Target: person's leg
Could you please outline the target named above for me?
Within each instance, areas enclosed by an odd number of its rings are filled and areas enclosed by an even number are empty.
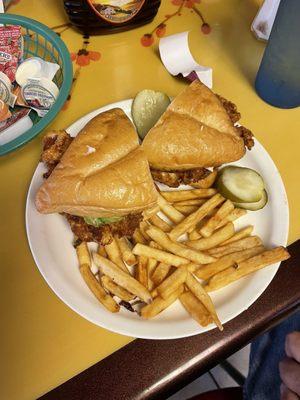
[[[287,334],[293,331],[300,331],[300,312],[297,312],[284,321],[279,325],[258,338],[251,344],[250,358],[249,363],[249,371],[244,388],[244,400],[280,400],[280,388],[281,380],[279,374],[279,362],[285,355],[285,338]]]

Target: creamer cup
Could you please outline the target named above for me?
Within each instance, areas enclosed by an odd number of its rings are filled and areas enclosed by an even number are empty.
[[[22,62],[19,66],[16,72],[16,81],[20,86],[24,86],[29,78],[46,78],[52,81],[60,66],[55,63],[48,62],[38,57],[31,57]]]
[[[35,110],[40,117],[45,116],[55,102],[57,97],[59,93],[59,89],[55,83],[50,80],[46,78],[29,78],[21,90],[22,96],[28,106]]]

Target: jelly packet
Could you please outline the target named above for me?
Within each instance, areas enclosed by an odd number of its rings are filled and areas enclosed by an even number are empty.
[[[15,76],[17,68],[19,63],[22,59],[23,55],[23,39],[20,26],[0,26],[0,71],[7,75],[11,82],[15,82]]]

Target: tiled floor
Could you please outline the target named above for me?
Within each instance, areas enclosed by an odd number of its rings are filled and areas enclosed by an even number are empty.
[[[214,382],[213,380],[208,373],[206,373],[194,381],[190,384],[179,391],[169,398],[168,400],[185,400],[194,396],[198,394],[206,392],[212,390],[217,389],[217,387]]]
[[[210,371],[212,374],[214,379],[207,373],[203,375],[194,381],[190,384],[179,391],[172,396],[167,399],[169,400],[186,400],[198,394],[207,392],[218,388],[218,386],[222,388],[229,387],[237,386],[236,382],[219,366],[217,366]],[[245,376],[247,376],[249,359],[250,345],[248,345],[227,359],[239,372]]]
[[[235,367],[239,372],[245,376],[247,376],[248,373],[249,363],[250,345],[247,345],[242,349],[228,358],[227,361]]]

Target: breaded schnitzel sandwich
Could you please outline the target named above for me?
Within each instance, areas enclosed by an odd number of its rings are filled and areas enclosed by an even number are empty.
[[[246,148],[251,149],[254,143],[251,131],[241,126],[234,126],[240,116],[234,104],[215,94],[197,79],[179,94],[171,103],[154,126],[147,134],[142,144],[143,149],[148,159],[154,180],[175,188],[182,184],[192,185],[198,187],[209,187],[216,175],[216,168],[225,163],[236,161],[245,154]]]
[[[93,241],[103,244],[108,244],[112,239],[113,235],[130,237],[143,218],[143,213],[155,207],[157,198],[157,192],[151,177],[149,166],[144,152],[139,145],[138,137],[134,127],[131,122],[122,110],[116,108],[99,114],[87,123],[73,140],[65,131],[51,132],[44,137],[42,160],[49,169],[44,175],[45,180],[36,195],[35,203],[38,211],[45,214],[54,213],[61,213],[66,217],[76,237],[81,241]]]

